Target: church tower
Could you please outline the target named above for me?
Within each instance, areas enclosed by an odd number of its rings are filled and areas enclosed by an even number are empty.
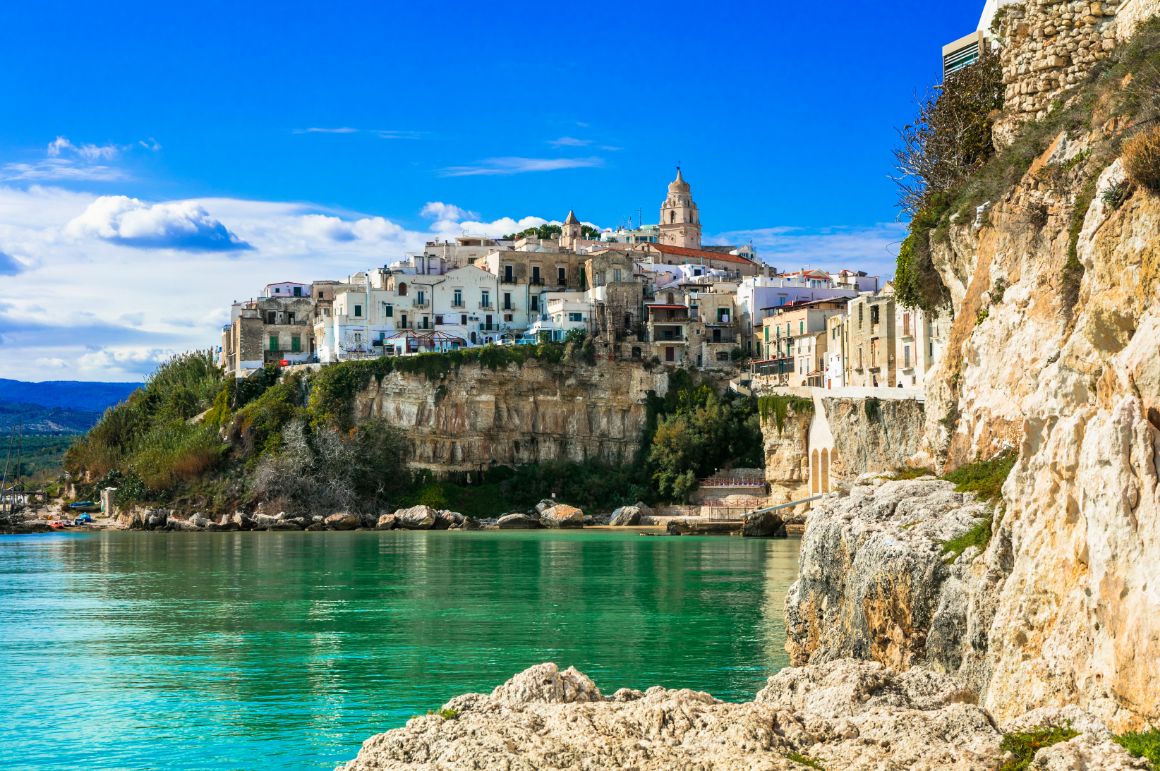
[[[562,227],[562,231],[560,239],[560,245],[565,248],[576,249],[582,239],[582,225],[571,209]]]
[[[675,180],[669,184],[667,197],[660,210],[660,244],[697,249],[701,249],[701,227],[697,205],[692,199],[689,184],[684,180],[679,165]]]

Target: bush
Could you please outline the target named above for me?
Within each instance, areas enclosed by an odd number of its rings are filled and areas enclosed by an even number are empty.
[[[1068,727],[1062,728],[1040,728],[1025,732],[1017,732],[1004,735],[1000,744],[1000,749],[1011,754],[1011,758],[1007,760],[999,767],[999,771],[1022,771],[1028,767],[1039,750],[1078,736],[1077,732]]]
[[[1154,194],[1160,194],[1160,124],[1141,131],[1125,142],[1122,151],[1122,161],[1129,180]]]
[[[991,518],[987,517],[962,534],[950,539],[942,544],[944,555],[948,555],[950,562],[954,562],[968,547],[975,546],[981,551],[985,550],[990,540],[992,534],[993,522]]]
[[[1160,768],[1160,729],[1152,729],[1142,732],[1131,732],[1116,736],[1114,740],[1126,749],[1132,756],[1147,759],[1154,768]]]
[[[895,152],[896,166],[901,208],[913,217],[929,204],[931,197],[951,193],[964,177],[980,167],[993,153],[992,128],[994,114],[1003,107],[1004,86],[998,55],[987,54],[974,64],[947,76],[943,85],[920,105],[918,118],[900,131],[902,144]]]
[[[989,460],[980,461],[960,467],[944,476],[945,480],[955,483],[956,491],[973,493],[981,500],[993,502],[1000,498],[1002,486],[1009,475],[1017,459],[1015,451],[1006,451]]]

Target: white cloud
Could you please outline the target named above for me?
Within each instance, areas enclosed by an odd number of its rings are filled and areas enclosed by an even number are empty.
[[[124,196],[101,196],[91,203],[82,214],[70,221],[65,229],[66,234],[76,237],[88,235],[130,246],[145,248],[168,248],[201,251],[232,251],[250,249],[250,245],[243,241],[199,204],[189,201],[155,204],[150,204]]]
[[[358,133],[359,129],[351,127],[335,127],[331,128],[323,127],[311,127],[303,129],[295,129],[293,133],[300,134],[349,134]]]
[[[49,181],[56,182],[108,182],[126,179],[126,173],[114,164],[126,151],[139,147],[156,153],[162,148],[154,138],[127,145],[82,143],[78,144],[63,136],[58,136],[46,145],[44,158],[28,161],[13,161],[0,166],[0,181],[21,182]]]
[[[292,130],[294,134],[322,134],[339,135],[362,134],[373,134],[378,138],[387,140],[398,139],[418,139],[423,136],[423,132],[408,130],[384,129],[363,129],[352,127],[310,127]]]
[[[101,349],[82,355],[77,362],[80,373],[96,375],[103,379],[117,380],[126,378],[133,379],[142,379],[157,368],[159,364],[170,358],[180,351],[168,348],[134,347],[111,347]]]
[[[455,205],[437,201],[425,203],[419,214],[424,217],[439,220],[448,220],[457,221],[465,219],[472,219],[480,217],[477,213],[463,209]]]
[[[115,145],[98,145],[90,144],[76,145],[67,138],[59,135],[55,140],[49,143],[47,149],[47,155],[51,158],[74,156],[90,161],[105,160],[112,160],[119,154],[120,148]]]
[[[551,158],[502,157],[483,160],[474,165],[448,167],[441,170],[440,175],[446,177],[506,175],[583,168],[591,168],[603,166],[603,159],[598,157],[574,158]]]
[[[591,140],[567,136],[563,136],[556,139],[547,141],[549,145],[555,147],[583,147],[592,144]]]
[[[713,240],[724,243],[743,244],[752,242],[765,262],[782,270],[790,271],[806,267],[834,270],[843,268],[860,269],[886,278],[893,275],[899,245],[906,234],[906,225],[901,223],[881,223],[870,227],[829,227],[817,229],[783,226],[733,231],[715,235]]]

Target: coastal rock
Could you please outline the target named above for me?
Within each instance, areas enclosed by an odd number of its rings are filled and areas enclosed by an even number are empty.
[[[401,529],[416,530],[432,529],[438,519],[438,511],[426,505],[418,505],[408,508],[396,510],[394,513],[397,518],[397,527]]]
[[[667,523],[666,530],[670,535],[732,535],[739,533],[740,525],[736,522],[710,520],[702,519],[672,519]]]
[[[360,516],[353,514],[340,512],[329,515],[322,521],[326,529],[335,530],[354,530],[362,526],[362,520]]]
[[[741,768],[786,771],[803,768],[788,756],[809,757],[827,769],[892,769],[971,771],[998,766],[1000,734],[980,707],[966,702],[953,679],[923,670],[899,675],[875,663],[847,661],[785,671],[770,679],[753,701],[741,704],[722,702],[705,693],[654,687],[644,692],[622,689],[606,699],[591,680],[573,669],[561,671],[554,663],[534,666],[488,694],[463,694],[443,706],[455,716],[448,720],[437,714],[415,717],[406,726],[368,739],[347,771],[455,768],[557,769],[574,768],[631,768],[640,770]]]
[[[166,526],[170,513],[168,510],[160,509],[150,510],[143,516],[143,525],[146,530],[156,530],[164,528]]]
[[[610,519],[609,524],[613,526],[634,526],[640,524],[642,513],[637,505],[619,507],[613,511]]]
[[[190,516],[188,522],[196,529],[205,529],[215,523],[203,513],[199,512],[196,512]]]
[[[433,529],[457,529],[461,528],[466,518],[461,513],[447,510],[439,510],[437,513],[437,519]]]
[[[541,522],[537,519],[522,513],[512,513],[501,517],[497,520],[497,525],[499,529],[537,529],[542,527]]]
[[[536,515],[541,515],[546,511],[556,505],[556,501],[549,499],[541,499],[533,508]]]
[[[469,518],[465,517],[462,527],[463,530],[478,530],[482,529],[484,523],[480,520],[475,518]]]
[[[584,524],[584,514],[581,509],[564,504],[558,504],[540,512],[540,522],[547,528],[582,528]]]
[[[166,528],[171,531],[178,532],[194,532],[201,529],[190,519],[184,518],[173,514],[167,517]]]
[[[391,530],[396,528],[398,523],[398,516],[392,513],[390,514],[382,514],[378,519],[375,526],[377,530]]]
[[[745,537],[786,537],[786,526],[781,517],[772,512],[755,512],[747,515],[742,519],[741,534]]]
[[[986,613],[976,607],[974,622],[968,623],[968,604],[964,584],[974,579],[973,563],[978,551],[971,548],[953,561],[944,553],[943,543],[970,530],[991,515],[988,507],[956,491],[951,483],[939,480],[885,481],[880,477],[866,477],[845,496],[823,500],[813,511],[801,545],[799,577],[786,595],[787,650],[793,664],[817,663],[849,657],[872,660],[898,670],[922,663],[940,670],[959,673],[978,693],[985,669],[975,645],[987,629],[979,627]]]

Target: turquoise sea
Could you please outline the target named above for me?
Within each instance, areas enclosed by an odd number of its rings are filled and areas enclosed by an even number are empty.
[[[329,769],[355,755],[362,741],[464,692],[489,690],[530,665],[548,660],[579,667],[605,691],[658,684],[706,690],[726,700],[748,700],[770,674],[786,665],[782,599],[797,570],[798,540],[640,536],[633,532],[477,532],[229,533],[223,534],[101,533],[0,536],[0,767],[42,769]]]

